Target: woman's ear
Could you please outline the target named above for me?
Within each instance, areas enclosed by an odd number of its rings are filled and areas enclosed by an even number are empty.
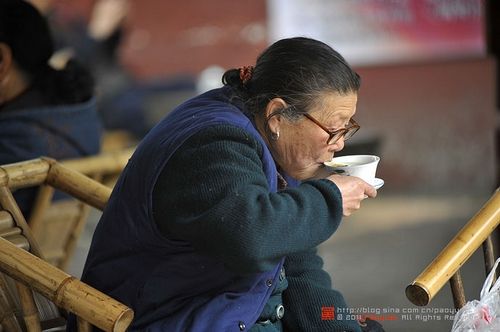
[[[274,98],[269,101],[266,107],[265,116],[267,120],[267,125],[272,134],[275,134],[279,132],[280,123],[282,118],[280,111],[284,110],[287,106],[286,102],[281,98]]]
[[[12,65],[12,53],[11,49],[7,44],[0,42],[0,83],[5,76],[6,76],[10,69]]]
[[[281,98],[272,98],[268,103],[266,107],[265,117],[268,118],[279,113],[279,111],[285,109],[287,106],[286,102]]]

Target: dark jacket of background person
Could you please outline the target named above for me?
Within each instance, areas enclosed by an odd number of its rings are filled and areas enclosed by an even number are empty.
[[[231,89],[227,87],[208,92],[181,105],[153,129],[140,144],[120,178],[95,232],[82,280],[134,308],[135,316],[131,331],[282,331],[282,322],[276,318],[276,309],[282,302],[285,308],[284,321],[290,330],[311,331],[313,326],[337,331],[360,331],[355,321],[336,320],[321,322],[321,307],[327,305],[345,309],[346,305],[341,294],[331,288],[330,279],[314,249],[336,230],[342,215],[340,191],[332,182],[323,179],[299,182],[288,179],[289,187],[278,193],[278,173],[269,151],[251,122],[237,105],[230,103]],[[255,325],[255,321],[268,322]]]
[[[54,49],[52,40],[46,20],[38,11],[27,2],[18,0],[1,0],[0,5],[0,104],[0,164],[6,164],[45,156],[61,160],[96,154],[100,147],[101,124],[97,114],[93,94],[93,80],[89,73],[75,62],[71,60],[62,70],[55,70],[48,63]],[[29,217],[30,209],[36,194],[36,188],[17,190],[14,195],[26,217]],[[8,93],[14,90],[18,93]]]
[[[95,108],[95,100],[91,99],[82,103],[54,106],[43,105],[17,109],[12,105],[13,109],[7,104],[0,112],[0,164],[7,164],[46,156],[60,160],[91,155],[98,153],[100,148],[100,137],[101,127]],[[36,193],[36,188],[15,191],[14,195],[21,209],[27,218]],[[22,103],[25,98],[20,98],[17,102]]]

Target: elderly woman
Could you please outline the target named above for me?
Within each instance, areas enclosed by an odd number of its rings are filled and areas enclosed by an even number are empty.
[[[315,248],[334,233],[343,218],[359,208],[363,198],[376,196],[376,189],[358,178],[327,174],[323,166],[359,128],[353,118],[356,108],[359,77],[338,53],[322,42],[305,38],[279,40],[261,54],[255,66],[229,70],[223,76],[224,87],[210,91],[183,103],[150,131],[138,147],[118,182],[96,230],[84,271],[83,280],[132,307],[136,313],[131,330],[171,331],[361,331],[357,321],[341,320],[334,316],[321,317],[322,306],[345,311],[346,304],[341,294],[333,288]]]

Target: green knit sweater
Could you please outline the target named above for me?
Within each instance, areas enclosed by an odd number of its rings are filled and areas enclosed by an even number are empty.
[[[299,187],[286,189],[275,193],[270,192],[261,160],[262,148],[259,142],[243,129],[229,125],[218,125],[198,132],[191,137],[176,151],[162,171],[153,191],[153,205],[154,217],[160,231],[168,237],[186,239],[199,251],[223,261],[229,269],[243,274],[271,270],[284,256],[288,287],[282,295],[285,312],[283,323],[256,326],[250,331],[360,331],[356,321],[337,320],[322,316],[322,311],[333,307],[337,310],[346,306],[342,294],[332,289],[329,275],[322,269],[323,261],[316,253],[316,247],[330,237],[337,228],[342,218],[342,200],[338,188],[329,180],[316,180],[304,181]],[[276,301],[275,295],[269,301]]]

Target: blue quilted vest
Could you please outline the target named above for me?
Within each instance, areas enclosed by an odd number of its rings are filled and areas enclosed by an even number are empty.
[[[174,110],[145,137],[130,160],[113,191],[112,195],[95,232],[82,279],[86,282],[133,308],[136,316],[130,330],[145,331],[238,331],[247,330],[255,323],[278,281],[283,260],[271,271],[246,275],[239,275],[226,269],[221,262],[197,253],[189,243],[180,239],[168,239],[160,233],[153,219],[152,206],[152,194],[155,182],[171,156],[192,134],[211,125],[230,124],[243,128],[261,142],[264,152],[262,158],[263,168],[271,191],[277,191],[277,170],[270,153],[261,137],[247,116],[237,107],[229,102],[229,88],[222,88],[207,92],[184,103]]]

